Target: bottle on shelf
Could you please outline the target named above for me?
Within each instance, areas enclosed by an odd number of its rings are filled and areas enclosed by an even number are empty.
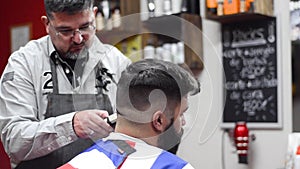
[[[163,58],[164,49],[160,46],[159,46],[155,49],[156,55],[156,59],[162,60]]]
[[[120,9],[118,8],[116,8],[113,13],[112,16],[112,22],[113,28],[117,28],[121,26],[121,20]]]
[[[104,0],[101,2],[101,6],[104,19],[104,24],[105,22],[104,26],[106,30],[111,30],[113,28],[111,14],[110,5],[108,0]]]
[[[240,0],[240,11],[238,12],[242,13],[247,11],[246,6],[246,0]]]
[[[181,12],[188,12],[188,4],[189,0],[182,0],[181,5]]]
[[[184,43],[180,41],[179,42],[169,43],[164,43],[156,47],[150,43],[144,47],[143,51],[144,57],[145,59],[150,58],[158,59],[175,63],[176,64],[183,64],[185,61],[184,47]]]
[[[110,16],[110,8],[108,0],[103,0],[101,3],[103,15],[106,20],[108,20]]]
[[[172,1],[170,0],[163,0],[164,4],[163,2],[163,10],[165,15],[171,15],[172,13]]]
[[[156,4],[155,6],[154,0],[147,0],[147,6],[148,10],[150,19],[151,17],[155,17],[155,12]]]
[[[171,59],[173,63],[177,63],[178,51],[177,43],[171,43],[170,52],[171,52],[171,56],[172,58]]]
[[[247,11],[250,12],[254,12],[255,8],[254,10],[254,0],[246,0]]]
[[[96,30],[99,31],[103,30],[104,28],[104,19],[102,14],[99,10],[99,12],[97,12],[96,17]]]
[[[177,52],[178,52],[175,63],[179,64],[183,64],[185,61],[184,45],[184,43],[180,41],[180,42],[177,43]]]
[[[211,15],[216,15],[217,13],[217,9],[218,5],[217,0],[206,0],[206,5],[208,14]]]
[[[172,11],[173,15],[175,13],[180,13],[181,12],[181,8],[182,0],[172,0]]]
[[[224,5],[224,15],[235,14],[239,13],[240,9],[240,0],[224,0],[223,7]]]
[[[154,44],[153,39],[147,39],[147,44],[143,49],[143,55],[144,59],[148,59],[152,58],[151,59],[155,58],[155,48]]]
[[[147,59],[154,59],[155,57],[155,50],[154,46],[150,45],[148,45],[144,47],[144,58]]]
[[[162,46],[164,50],[162,57],[163,60],[166,61],[172,62],[173,61],[172,57],[173,58],[171,51],[171,44],[169,43],[164,43]]]
[[[155,12],[155,17],[158,17],[163,15],[164,14],[163,7],[163,0],[154,0],[155,7],[155,11],[154,14]]]
[[[223,12],[224,8],[223,4],[224,0],[218,0],[217,13],[218,16],[222,16],[224,13]]]
[[[113,21],[111,15],[106,21],[106,25],[105,26],[106,30],[112,30],[113,28]]]

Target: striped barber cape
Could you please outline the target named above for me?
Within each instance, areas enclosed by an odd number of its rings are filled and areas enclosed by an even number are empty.
[[[75,157],[70,161],[64,165],[57,169],[194,169],[191,165],[177,156],[168,152],[153,146],[149,145],[142,141],[119,133],[113,133],[107,138],[102,140],[98,140],[95,144],[86,150]],[[116,139],[115,136],[121,136],[121,139]],[[110,139],[111,135],[113,137]]]

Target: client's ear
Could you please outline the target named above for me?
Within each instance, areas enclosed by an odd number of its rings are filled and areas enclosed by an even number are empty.
[[[163,132],[165,129],[165,127],[167,123],[167,119],[165,115],[162,111],[158,110],[160,111],[157,111],[153,114],[152,119],[152,124],[155,130],[161,132]]]

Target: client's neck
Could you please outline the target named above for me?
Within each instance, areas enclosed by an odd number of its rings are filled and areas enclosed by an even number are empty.
[[[152,126],[151,128],[151,123],[146,123],[142,124],[140,123],[136,123],[129,121],[123,117],[122,116],[118,116],[117,123],[116,122],[115,132],[125,134],[132,137],[140,139],[151,145],[156,146],[157,146],[157,141],[158,133],[154,131]]]

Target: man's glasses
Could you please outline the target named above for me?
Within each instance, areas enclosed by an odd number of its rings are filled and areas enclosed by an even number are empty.
[[[50,24],[54,29],[56,33],[56,36],[60,36],[64,38],[70,38],[74,37],[75,34],[78,33],[81,35],[87,35],[91,33],[95,30],[95,25],[94,27],[93,22],[88,23],[88,24],[74,30],[75,29],[63,29],[59,30],[52,25],[50,21]]]

